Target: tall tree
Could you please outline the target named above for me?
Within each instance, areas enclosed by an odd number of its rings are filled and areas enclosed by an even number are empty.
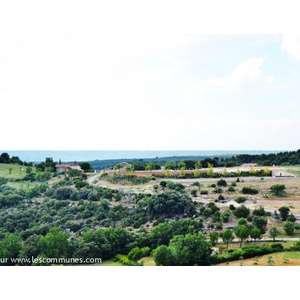
[[[243,225],[241,226],[240,226],[236,229],[235,234],[240,240],[240,247],[242,247],[242,242],[249,237],[249,233],[250,233],[248,228],[244,225]]]
[[[234,238],[234,237],[230,229],[226,229],[222,234],[222,239],[225,244],[226,242],[227,248],[228,250],[228,244],[231,243]]]
[[[251,238],[255,239],[254,240],[254,244],[256,244],[256,240],[260,238],[261,238],[262,234],[260,229],[256,227],[255,226],[252,230],[251,228],[250,234]]]

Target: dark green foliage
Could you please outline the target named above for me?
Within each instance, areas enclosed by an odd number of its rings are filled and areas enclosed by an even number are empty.
[[[229,220],[231,214],[230,211],[227,210],[225,211],[221,214],[222,221],[225,223],[227,223]]]
[[[286,220],[293,223],[296,221],[296,218],[292,215],[288,217],[287,218]]]
[[[232,187],[229,187],[228,190],[230,192],[234,192],[236,190]]]
[[[167,183],[166,181],[161,181],[160,184],[161,187],[166,187]]]
[[[218,240],[218,234],[216,232],[212,232],[210,235],[210,241],[213,246],[215,246],[217,244]]]
[[[245,202],[246,199],[244,197],[240,196],[236,198],[235,201],[240,204],[241,203]]]
[[[236,209],[234,205],[232,204],[230,204],[229,207],[230,210],[234,211]]]
[[[241,225],[246,225],[247,223],[246,219],[242,218],[241,217],[238,221],[238,225],[240,226]]]
[[[171,215],[184,213],[184,211],[190,209],[192,202],[191,198],[186,194],[182,194],[174,191],[175,192],[165,192],[158,194],[154,195],[153,198],[148,201],[148,209],[150,216],[165,214]]]
[[[266,213],[263,206],[259,206],[259,208],[255,208],[254,212],[253,210],[253,215],[256,216],[265,216],[266,214]]]
[[[169,189],[175,190],[178,191],[182,191],[186,188],[180,183],[175,183],[171,181],[167,181],[166,187]]]
[[[270,246],[274,251],[275,252],[281,252],[284,248],[282,244],[278,242],[274,243],[273,242]]]
[[[291,222],[287,221],[283,223],[283,228],[285,231],[287,235],[293,235],[294,231],[294,224]]]
[[[79,189],[85,187],[89,186],[89,183],[85,181],[77,181],[75,184],[75,188]]]
[[[278,196],[282,193],[284,192],[285,188],[286,188],[284,184],[276,184],[272,186],[271,185],[270,189],[274,194]]]
[[[205,240],[203,235],[197,235],[187,234],[186,236],[178,235],[173,238],[170,242],[169,247],[163,246],[160,247],[153,252],[154,259],[157,265],[169,265],[186,266],[201,265],[205,266],[210,265],[211,255],[211,244]]]
[[[89,164],[91,163],[85,162],[81,163],[79,163],[79,165],[84,172],[92,172],[94,171],[91,165]]]
[[[235,234],[240,240],[240,248],[242,245],[243,240],[247,239],[249,235],[250,231],[249,230],[245,225],[242,225],[240,226],[236,229]]]
[[[226,187],[227,186],[227,182],[223,179],[219,179],[221,180],[217,181],[217,185],[221,187]]]
[[[74,191],[72,188],[66,187],[60,187],[56,189],[53,195],[57,200],[66,200],[70,199],[71,195]]]
[[[192,189],[191,192],[191,194],[193,197],[197,197],[197,194],[198,190],[196,189]]]
[[[207,195],[208,193],[208,191],[206,190],[201,190],[200,193],[202,195]]]
[[[261,216],[254,216],[252,220],[253,225],[260,229],[262,233],[265,233],[266,231],[267,219]]]
[[[252,194],[250,195],[258,194],[258,190],[250,187],[245,187],[242,189],[242,193],[245,194]]]
[[[288,216],[290,211],[289,207],[285,206],[279,208],[280,215],[283,221],[284,221],[286,220]]]
[[[250,211],[246,206],[242,205],[241,206],[235,209],[233,213],[237,218],[247,218],[247,217],[250,213]]]

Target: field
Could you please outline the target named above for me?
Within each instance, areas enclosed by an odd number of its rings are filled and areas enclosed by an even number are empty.
[[[242,260],[242,263],[240,260],[236,261],[229,262],[228,265],[229,266],[241,266],[241,262],[243,266],[268,266],[268,257],[271,256],[275,266],[300,266],[300,252],[282,252],[280,253],[274,253],[267,255],[265,255],[258,257],[257,265],[255,265],[255,261],[251,258]],[[221,264],[215,265],[216,266],[227,266],[225,262]]]
[[[23,177],[26,175],[26,167],[15,164],[0,164],[0,177],[4,177],[10,179],[22,178]],[[11,172],[10,174],[10,169],[12,169]]]

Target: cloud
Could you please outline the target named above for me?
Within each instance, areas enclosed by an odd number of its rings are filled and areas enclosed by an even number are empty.
[[[298,61],[300,61],[300,35],[283,35],[282,38],[281,44],[281,48],[284,52],[285,51],[291,56]]]
[[[205,80],[191,85],[187,89],[194,90],[199,90],[204,92],[210,90],[223,90],[229,92],[233,92],[241,90],[244,87],[251,84],[256,83],[263,79],[266,83],[271,84],[275,79],[273,75],[263,76],[261,70],[263,58],[250,58],[243,62],[231,72],[231,74],[226,76],[222,78],[216,78],[209,80]]]

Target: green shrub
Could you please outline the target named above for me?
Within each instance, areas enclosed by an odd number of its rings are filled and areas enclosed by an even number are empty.
[[[252,194],[250,195],[258,194],[258,190],[250,187],[245,187],[242,189],[242,193],[245,194]]]
[[[219,179],[221,180],[217,181],[217,185],[221,187],[226,187],[227,186],[227,182],[223,179]]]
[[[234,205],[232,204],[230,204],[229,207],[230,211],[231,209],[232,211],[236,209]]]
[[[240,204],[241,203],[245,202],[246,199],[244,197],[240,196],[236,198],[235,201]]]
[[[232,187],[229,187],[228,190],[230,192],[234,192],[236,190]]]
[[[231,186],[234,187],[236,187],[237,183],[236,185],[236,182],[232,181],[234,182],[231,182]]]
[[[206,190],[201,190],[200,193],[202,195],[207,195],[208,193],[208,191]]]

